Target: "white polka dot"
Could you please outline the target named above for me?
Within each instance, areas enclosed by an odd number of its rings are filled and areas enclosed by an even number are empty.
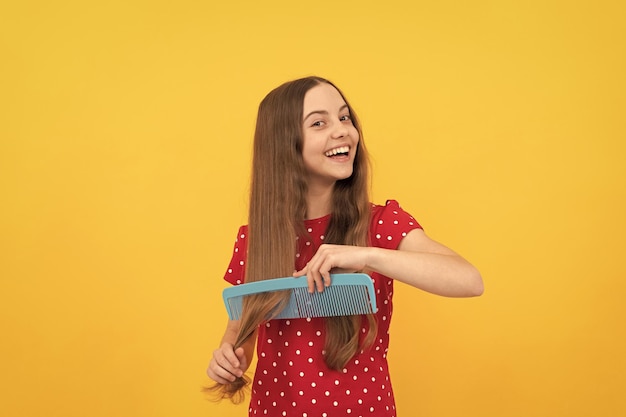
[[[272,343],[272,339],[267,339],[267,343],[271,344]]]
[[[334,401],[333,404],[334,406],[338,406],[338,402],[336,401]]]
[[[387,238],[387,240],[391,241],[392,240],[392,236],[388,235]]]
[[[378,224],[383,224],[383,220],[382,219],[378,221]]]
[[[243,266],[244,265],[244,261],[243,260],[238,263]]]
[[[329,391],[325,391],[325,395],[328,396],[330,396],[330,392]]]

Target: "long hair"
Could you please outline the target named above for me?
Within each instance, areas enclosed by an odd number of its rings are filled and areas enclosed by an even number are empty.
[[[324,239],[326,243],[367,246],[371,210],[369,198],[369,161],[358,119],[342,92],[328,80],[318,77],[308,77],[285,83],[270,92],[261,102],[258,112],[254,140],[248,227],[248,241],[245,283],[278,277],[289,276],[293,273],[296,250],[296,237],[306,235],[304,224],[306,212],[307,174],[302,156],[303,140],[303,104],[306,93],[312,88],[322,83],[326,83],[336,88],[348,106],[352,121],[359,134],[360,139],[357,147],[352,176],[336,182],[332,198],[332,214]],[[360,330],[363,325],[362,316],[342,316],[326,318],[325,363],[332,369],[341,370],[357,351],[372,343],[377,327],[373,315],[368,315],[369,329],[364,341],[360,344]],[[255,332],[259,325],[275,316],[288,299],[288,291],[246,297],[243,308],[240,330],[235,344],[235,348],[243,345]],[[236,403],[243,400],[242,389],[250,382],[247,378],[238,378],[234,383],[214,386],[212,390],[220,399],[228,398]]]

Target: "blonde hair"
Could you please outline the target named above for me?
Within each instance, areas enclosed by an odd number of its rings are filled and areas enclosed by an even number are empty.
[[[353,173],[349,178],[335,182],[332,199],[332,214],[323,242],[367,247],[371,210],[369,196],[369,161],[358,119],[342,92],[328,80],[318,77],[308,77],[285,83],[273,90],[264,98],[259,107],[254,139],[248,232],[247,262],[245,282],[250,282],[292,275],[296,251],[296,238],[308,234],[304,229],[307,190],[306,171],[302,158],[303,136],[303,104],[306,93],[312,88],[322,83],[326,83],[336,88],[348,106],[352,121],[360,136],[353,167]],[[326,318],[325,362],[329,368],[340,370],[361,349],[371,344],[376,334],[377,326],[373,315],[368,315],[369,331],[362,346],[358,343],[363,316],[342,316]],[[272,318],[286,301],[287,292],[279,292],[246,298],[235,348],[242,346],[255,332],[260,324]],[[208,389],[220,399],[228,398],[235,403],[241,402],[245,396],[241,390],[250,383],[246,376],[230,384],[218,384]]]

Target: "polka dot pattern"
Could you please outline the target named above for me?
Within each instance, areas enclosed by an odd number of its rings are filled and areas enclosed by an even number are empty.
[[[323,318],[272,320],[259,328],[257,347],[257,362],[248,416],[282,416],[315,417],[361,416],[396,417],[395,403],[386,359],[389,345],[389,327],[392,315],[393,280],[373,272],[372,277],[376,290],[379,309],[377,313],[378,333],[372,346],[360,352],[340,371],[329,369],[324,362],[325,327]],[[400,208],[396,201],[390,199],[385,206],[372,205],[372,218],[370,232],[370,246],[396,249],[403,237],[412,230],[421,227],[416,220]],[[323,237],[331,216],[326,216],[319,219],[308,220],[304,223],[310,236],[298,238],[295,266],[298,270],[308,261],[323,242]],[[242,226],[239,230],[232,258],[225,275],[225,280],[233,284],[240,284],[244,278],[247,226]],[[360,337],[364,338],[367,332],[368,321],[364,317]]]

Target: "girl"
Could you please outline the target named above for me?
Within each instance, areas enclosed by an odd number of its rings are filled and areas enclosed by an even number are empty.
[[[310,291],[321,291],[332,284],[330,273],[364,271],[372,277],[377,293],[378,312],[372,315],[282,320],[267,320],[268,316],[285,295],[279,293],[247,299],[242,319],[228,322],[220,347],[214,352],[206,373],[217,384],[208,390],[237,403],[243,400],[242,388],[249,383],[244,374],[250,364],[256,341],[258,361],[251,389],[249,415],[316,417],[353,416],[391,417],[396,415],[394,397],[386,359],[392,310],[393,282],[397,280],[433,294],[456,297],[477,296],[484,291],[481,276],[471,264],[453,251],[429,238],[415,219],[391,199],[383,206],[370,203],[368,195],[368,158],[358,119],[340,90],[329,81],[318,77],[308,77],[285,83],[269,93],[259,106],[254,142],[249,224],[240,228],[225,280],[233,284],[287,276],[307,276]]]

